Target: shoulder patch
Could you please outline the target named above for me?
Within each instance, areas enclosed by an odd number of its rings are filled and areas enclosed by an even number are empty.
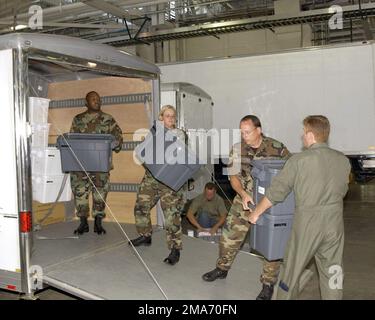
[[[232,148],[233,150],[240,151],[241,149],[242,143],[240,142],[236,143],[235,143]]]
[[[112,119],[112,116],[110,114],[102,112],[102,115],[101,116],[105,119]]]
[[[274,140],[273,139],[272,144],[273,147],[278,149],[283,147],[282,143],[276,140]]]

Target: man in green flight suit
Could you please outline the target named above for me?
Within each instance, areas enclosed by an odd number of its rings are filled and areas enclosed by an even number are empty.
[[[105,202],[109,189],[109,182],[110,172],[71,172],[70,175],[72,191],[74,195],[75,206],[77,215],[80,219],[80,226],[73,232],[76,234],[82,234],[89,231],[89,227],[87,219],[89,215],[89,195],[92,191],[93,203],[93,217],[95,218],[94,231],[99,235],[106,232],[102,225],[102,220],[105,216]],[[72,122],[70,133],[84,133],[111,134],[115,137],[116,145],[113,150],[117,153],[121,151],[123,140],[122,135],[122,131],[112,116],[101,111],[101,100],[99,94],[94,91],[90,91],[86,96],[86,104],[87,110],[84,112],[75,116]]]
[[[222,236],[219,243],[219,258],[217,261],[215,269],[202,275],[203,280],[208,281],[212,281],[226,278],[228,272],[241,246],[245,239],[251,225],[248,220],[249,209],[244,210],[243,205],[249,202],[253,203],[253,179],[251,175],[251,160],[270,158],[277,159],[289,159],[290,153],[284,144],[263,134],[260,120],[255,115],[249,115],[242,118],[240,122],[241,138],[241,142],[234,145],[230,154],[228,171],[230,178],[230,182],[232,187],[237,193],[227,217]],[[272,296],[274,285],[277,281],[280,265],[280,260],[270,261],[264,259],[263,270],[260,278],[262,289],[256,300],[270,300]]]
[[[279,174],[274,178],[264,197],[249,216],[249,221],[255,224],[261,214],[273,205],[283,201],[293,189],[295,197],[295,211],[293,225],[284,258],[282,271],[279,277],[279,287],[277,293],[277,299],[295,299],[298,293],[300,276],[310,261],[314,256],[317,265],[319,274],[321,295],[323,299],[342,299],[343,267],[344,226],[343,219],[343,199],[348,189],[350,166],[349,160],[341,153],[328,147],[327,143],[331,126],[326,116],[316,115],[305,118],[303,122],[303,140],[306,150],[293,156],[287,161]],[[246,204],[243,209],[247,209]]]

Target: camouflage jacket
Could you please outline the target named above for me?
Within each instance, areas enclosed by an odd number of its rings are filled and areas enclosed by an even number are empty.
[[[253,180],[251,173],[252,168],[251,163],[252,160],[265,159],[288,159],[291,155],[290,153],[284,144],[274,139],[264,136],[263,136],[261,145],[255,151],[248,145],[243,142],[235,144],[232,149],[229,157],[228,170],[228,174],[237,176],[240,179],[243,189],[252,195],[253,184]]]
[[[87,111],[79,114],[74,117],[70,130],[71,133],[88,133],[107,134],[111,134],[114,136],[117,143],[114,149],[115,153],[121,151],[123,140],[122,131],[112,116],[108,114],[101,111],[97,113],[90,113]]]

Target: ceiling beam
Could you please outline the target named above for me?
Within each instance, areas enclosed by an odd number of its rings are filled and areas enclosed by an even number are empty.
[[[138,40],[142,40],[148,42],[155,42],[178,39],[220,34],[261,29],[269,29],[275,27],[297,25],[314,22],[325,22],[329,20],[333,14],[327,7],[326,9],[312,10],[302,12],[292,15],[278,15],[259,17],[239,20],[197,25],[188,27],[182,27],[166,30],[160,30],[149,32],[139,34]],[[343,7],[343,19],[362,17],[362,15],[375,16],[375,3],[363,4],[360,11],[358,5],[351,5]],[[108,38],[97,40],[95,42],[106,43],[115,46],[133,45],[134,41],[126,36],[119,36],[117,37]]]
[[[101,10],[106,13],[109,13],[119,18],[123,18],[127,20],[131,20],[132,16],[138,17],[142,17],[143,16],[136,11],[137,10],[132,10],[132,15],[129,14],[129,12],[117,6],[107,2],[100,0],[83,0],[82,2],[89,6],[93,7],[93,8]]]
[[[69,23],[51,22],[47,22],[43,21],[43,26],[50,27],[54,27],[75,28],[81,28],[102,29],[124,29],[124,25],[122,24],[101,24],[79,23]],[[0,25],[13,26],[13,21],[11,20],[0,19]],[[17,25],[23,25],[27,26],[29,22],[23,21],[17,21]]]

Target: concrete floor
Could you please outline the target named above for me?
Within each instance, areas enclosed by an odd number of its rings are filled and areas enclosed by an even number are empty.
[[[345,230],[344,265],[344,270],[345,274],[344,281],[344,299],[349,300],[374,300],[375,298],[375,201],[375,180],[365,184],[351,184],[345,202],[344,216]],[[320,295],[318,283],[318,277],[315,268],[315,272],[313,277],[303,291],[299,298],[304,300],[319,299]]]
[[[345,223],[345,236],[344,265],[345,269],[344,292],[344,299],[375,300],[375,205],[375,180],[366,184],[351,184],[345,203],[344,217]],[[320,299],[318,283],[318,277],[314,267],[314,274],[300,295],[299,299],[306,300]],[[71,300],[76,298],[49,287],[38,294],[40,300]],[[0,290],[0,300],[18,300],[18,294]]]

